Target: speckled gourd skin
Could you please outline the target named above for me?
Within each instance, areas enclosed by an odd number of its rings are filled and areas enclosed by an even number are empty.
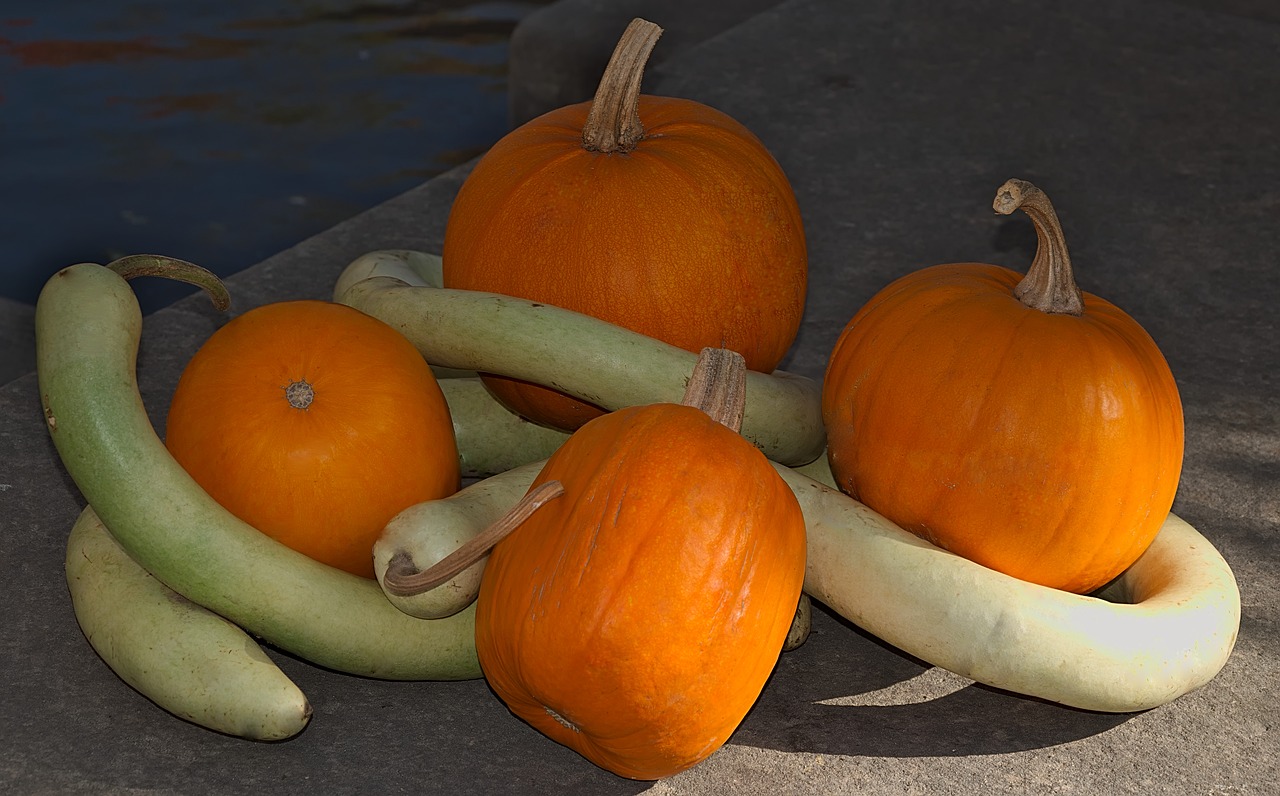
[[[161,707],[179,717],[215,731],[255,740],[275,741],[293,737],[306,727],[313,711],[304,694],[241,628],[175,593],[130,558],[110,534],[91,507],[86,507],[70,531],[64,564],[75,617],[91,646],[121,679]]]

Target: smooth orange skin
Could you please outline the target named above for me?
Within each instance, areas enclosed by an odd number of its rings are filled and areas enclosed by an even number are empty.
[[[692,407],[668,404],[620,410],[587,423],[550,458],[533,486],[558,478],[566,494],[546,504],[491,552],[477,602],[476,639],[479,662],[490,685],[514,713],[545,734],[619,776],[645,780],[664,778],[696,764],[722,746],[756,700],[777,660],[799,600],[806,559],[806,531],[797,500],[762,454],[739,436]],[[547,711],[576,726],[572,730]]]
[[[647,134],[629,154],[602,154],[584,149],[581,137],[590,103],[567,106],[534,119],[505,136],[481,159],[460,190],[448,219],[443,248],[443,274],[445,287],[494,292],[546,303],[600,318],[692,352],[712,345],[741,352],[751,370],[768,372],[776,368],[796,337],[804,307],[807,278],[807,253],[799,209],[785,174],[757,138],[729,116],[691,100],[640,96],[639,113]],[[538,422],[569,430],[602,413],[598,408],[539,386],[507,379],[486,378],[490,390],[510,408]]]
[[[1083,594],[1106,584],[1135,561],[1152,541],[1171,507],[1179,480],[1183,453],[1183,414],[1176,383],[1157,345],[1135,320],[1107,301],[1085,292],[1082,316],[1048,314],[1025,306],[1012,293],[1022,275],[994,265],[952,264],[923,269],[896,280],[871,299],[847,325],[831,354],[824,382],[823,405],[832,471],[844,491],[915,534],[966,558],[1027,581]]]
[[[322,301],[292,301],[264,305],[237,316],[211,335],[185,368],[171,402],[166,429],[166,445],[177,460],[208,493],[233,514],[278,541],[321,562],[369,579],[374,577],[372,548],[386,523],[398,512],[418,502],[452,495],[460,485],[458,458],[449,409],[428,365],[405,338],[389,326],[350,307]],[[305,411],[292,407],[285,398],[285,386],[301,378],[313,385],[316,399]]]

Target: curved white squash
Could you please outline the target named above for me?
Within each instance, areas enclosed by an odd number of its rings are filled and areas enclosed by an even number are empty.
[[[1211,543],[1187,523],[1172,513],[1145,554],[1105,590],[1105,598],[1078,595],[1021,581],[986,568],[927,543],[840,492],[799,472],[777,467],[800,499],[809,532],[805,591],[846,618],[894,646],[925,661],[992,686],[1080,708],[1108,712],[1138,711],[1161,705],[1210,681],[1220,670],[1233,650],[1240,619],[1239,590],[1231,569]]]

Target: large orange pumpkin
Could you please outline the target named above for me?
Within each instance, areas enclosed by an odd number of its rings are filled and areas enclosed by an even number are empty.
[[[764,456],[735,432],[692,406],[663,404],[622,409],[584,424],[548,461],[530,489],[559,480],[564,496],[548,502],[492,550],[481,585],[476,614],[476,649],[487,681],[514,713],[545,734],[620,776],[645,780],[666,777],[698,763],[724,743],[756,700],[777,660],[797,607],[804,575],[807,534],[797,500]]]
[[[322,301],[291,301],[263,305],[235,317],[209,337],[186,367],[172,399],[166,426],[166,445],[180,464],[210,495],[236,516],[283,543],[322,562],[367,578],[374,577],[372,548],[385,524],[398,512],[415,503],[449,495],[459,487],[459,468],[449,409],[427,363],[401,334],[382,322],[346,306]]]
[[[1040,249],[1026,277],[1004,268],[980,263],[940,265],[906,275],[881,290],[850,321],[833,349],[824,381],[823,405],[832,471],[843,490],[923,538],[991,568],[1036,583],[1083,593],[1105,584],[1137,559],[1154,537],[1170,509],[1178,483],[1183,451],[1183,416],[1177,385],[1156,343],[1134,319],[1108,301],[1077,289],[1061,229],[1048,198],[1028,182],[1012,180],[997,193],[996,210],[1007,214],[1020,207],[1034,219]]]
[[[637,19],[623,36],[593,101],[554,110],[512,131],[485,154],[460,189],[448,218],[443,247],[444,286],[500,293],[554,305],[597,317],[696,353],[706,346],[722,346],[743,353],[750,369],[768,373],[778,365],[797,335],[806,296],[807,258],[800,213],[786,176],[760,140],[726,114],[691,100],[638,95],[644,63],[661,29]],[[486,384],[502,403],[532,420],[569,430],[600,414],[599,408],[527,382],[487,376]]]

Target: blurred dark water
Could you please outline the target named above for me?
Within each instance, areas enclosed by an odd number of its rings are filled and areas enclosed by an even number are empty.
[[[510,32],[523,16],[548,2],[466,2],[398,0],[275,0],[235,2],[141,0],[113,3],[73,0],[39,3],[0,2],[0,295],[32,303],[49,274],[74,261],[106,262],[127,253],[160,253],[194,261],[222,275],[232,274],[479,154],[506,132],[506,53]],[[191,290],[147,280],[138,286],[145,311],[153,311]]]

